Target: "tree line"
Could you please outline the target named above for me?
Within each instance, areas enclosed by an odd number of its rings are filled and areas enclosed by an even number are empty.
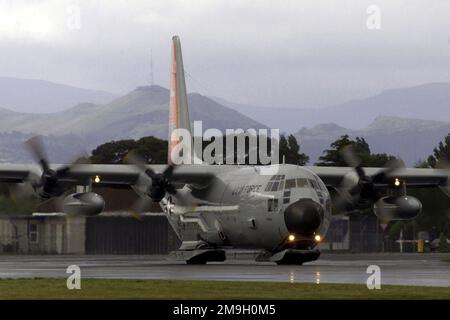
[[[90,157],[91,162],[97,164],[122,164],[127,154],[132,150],[140,155],[148,164],[163,164],[167,163],[167,140],[161,139],[151,136],[135,140],[131,139],[112,141],[100,145],[93,150]],[[347,135],[343,135],[331,143],[329,148],[323,151],[322,155],[314,165],[321,166],[334,166],[338,167],[347,166],[342,157],[341,152],[344,147],[351,145],[354,153],[361,161],[361,165],[365,167],[382,167],[391,160],[396,159],[395,156],[384,153],[373,153],[367,141],[362,137],[357,137],[353,140]],[[279,156],[280,162],[302,166],[307,165],[310,159],[309,156],[302,152],[300,145],[294,135],[281,135],[279,141]],[[435,168],[450,167],[450,134],[433,149],[433,153],[425,160],[420,160],[416,165],[417,168]],[[258,137],[258,139],[268,139],[267,145],[270,150],[273,140],[264,137]],[[201,143],[204,149],[212,140],[206,140]],[[227,152],[225,143],[223,146],[223,154]],[[246,148],[248,148],[248,142],[246,139]],[[236,153],[237,149],[232,151]]]
[[[97,164],[123,164],[128,153],[132,150],[138,154],[149,164],[163,164],[167,163],[168,155],[168,145],[167,140],[152,137],[144,137],[137,140],[130,139],[107,142],[94,149],[90,158],[91,162]],[[281,134],[279,142],[279,160],[289,164],[294,164],[303,166],[307,164],[309,160],[308,156],[300,151],[300,146],[293,135],[286,136]],[[263,136],[257,136],[258,148],[262,139],[267,139],[266,145],[268,149],[267,152],[270,154],[274,140]],[[238,158],[237,142],[238,136],[231,137],[235,140],[233,153],[235,162]],[[203,150],[214,140],[205,140],[201,142]],[[245,150],[249,151],[249,139],[245,136]],[[227,154],[227,147],[224,142],[222,153]],[[246,154],[245,160],[243,164],[249,164],[249,158]],[[258,156],[257,164],[260,164]]]

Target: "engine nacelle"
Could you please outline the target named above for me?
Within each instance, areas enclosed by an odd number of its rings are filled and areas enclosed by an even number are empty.
[[[422,209],[422,205],[420,201],[416,198],[411,196],[386,196],[377,201],[374,205],[374,212],[377,216],[379,218],[384,221],[397,220],[408,220],[412,219],[416,217],[421,213]]]
[[[104,208],[105,202],[103,198],[99,195],[93,192],[85,192],[81,193],[76,193],[68,195],[63,201],[63,211],[69,215],[82,216],[94,216],[100,214]]]

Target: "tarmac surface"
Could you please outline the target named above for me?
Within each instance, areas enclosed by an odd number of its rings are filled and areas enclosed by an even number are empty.
[[[171,261],[165,256],[141,255],[57,255],[0,255],[0,278],[10,278],[67,277],[66,269],[70,265],[78,265],[81,269],[82,278],[123,279],[212,280],[247,281],[265,281],[303,283],[345,283],[366,284],[367,278],[371,275],[366,272],[369,265],[379,265],[381,272],[381,284],[432,286],[450,287],[450,255],[446,254],[322,254],[318,261],[307,263],[301,266],[281,266],[268,262],[256,262],[248,255],[229,256],[227,261],[223,263],[212,263],[205,265],[187,265],[183,262]]]

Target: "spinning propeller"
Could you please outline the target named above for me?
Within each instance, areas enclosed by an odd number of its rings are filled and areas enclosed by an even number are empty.
[[[361,164],[361,160],[355,155],[352,145],[348,145],[341,150],[341,155],[346,164],[355,170],[357,177],[356,183],[350,186],[346,185],[345,177],[342,184],[337,190],[339,197],[336,201],[336,206],[339,208],[344,208],[349,205],[356,206],[366,206],[374,203],[379,200],[381,196],[375,185],[384,181],[386,177],[403,166],[402,162],[396,159],[388,161],[385,165],[385,168],[377,173],[372,175],[367,175]]]
[[[41,177],[36,181],[34,181],[32,186],[35,190],[39,190],[39,195],[44,198],[48,198],[60,196],[64,191],[58,182],[60,178],[62,178],[67,175],[71,167],[72,166],[67,165],[60,168],[56,170],[50,168],[46,153],[40,136],[35,136],[26,141],[25,143],[27,147],[31,154],[41,167],[42,171]]]
[[[126,162],[135,166],[141,173],[141,185],[145,188],[144,192],[147,197],[141,197],[139,201],[133,206],[134,212],[144,212],[149,210],[152,204],[160,202],[165,196],[167,192],[169,194],[176,200],[178,205],[191,207],[195,206],[195,200],[189,193],[177,191],[177,190],[173,183],[173,174],[176,168],[174,164],[170,163],[160,174],[156,172],[148,166],[144,159],[134,151],[131,151],[125,159]]]
[[[173,184],[169,181],[172,177],[175,167],[173,164],[169,164],[162,173],[156,173],[154,170],[147,166],[145,160],[136,153],[132,151],[127,156],[125,160],[126,162],[135,166],[138,168],[144,178],[144,184],[146,188],[145,193],[155,202],[160,202],[165,196],[166,192],[172,195],[177,194],[177,191]]]
[[[18,199],[35,195],[37,195],[42,198],[47,199],[60,196],[65,192],[65,188],[60,183],[60,179],[61,179],[67,176],[71,168],[80,162],[80,160],[78,160],[69,165],[65,165],[57,169],[51,169],[42,140],[41,136],[35,136],[24,142],[28,150],[40,167],[42,172],[40,176],[31,176],[28,181],[10,190],[14,198]]]

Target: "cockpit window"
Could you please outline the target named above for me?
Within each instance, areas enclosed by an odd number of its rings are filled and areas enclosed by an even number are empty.
[[[270,180],[272,181],[283,180],[284,180],[285,176],[286,175],[273,175]]]
[[[296,186],[296,180],[294,179],[287,179],[285,183],[285,189],[295,188]]]
[[[310,179],[308,179],[308,180],[313,188],[317,190],[320,190],[318,183],[314,180]]]
[[[298,178],[296,179],[297,185],[297,187],[301,188],[305,188],[309,187],[309,185],[307,179],[303,178]]]
[[[322,181],[317,178],[316,179],[317,183],[322,191],[327,191],[327,189],[325,185]]]
[[[281,190],[284,188],[284,181],[285,175],[275,175],[271,177],[271,178],[265,189],[265,191],[272,192],[276,191]]]

